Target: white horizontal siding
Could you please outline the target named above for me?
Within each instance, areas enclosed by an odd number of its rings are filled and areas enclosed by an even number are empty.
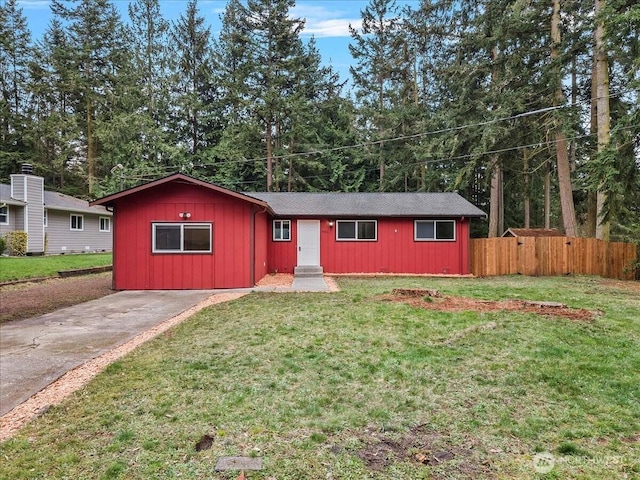
[[[8,212],[8,224],[0,223],[0,235],[3,236],[7,233],[17,230],[22,230],[23,226],[24,207],[12,205],[6,205]],[[0,201],[0,206],[2,203]]]
[[[28,244],[27,253],[43,253],[45,249],[44,246],[44,228],[43,224],[44,206],[44,179],[40,177],[25,176],[26,196],[26,220],[27,242]]]

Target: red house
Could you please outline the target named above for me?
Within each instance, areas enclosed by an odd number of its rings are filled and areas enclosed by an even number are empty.
[[[251,287],[269,272],[295,273],[296,268],[331,273],[379,273],[468,274],[469,224],[471,218],[487,216],[456,193],[239,193],[179,173],[170,176],[96,200],[92,205],[103,205],[114,211],[114,288],[119,290],[138,289],[201,289]]]

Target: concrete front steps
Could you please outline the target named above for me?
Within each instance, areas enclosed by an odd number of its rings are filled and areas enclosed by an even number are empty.
[[[299,278],[323,278],[323,267],[319,266],[296,266],[294,269],[294,277]]]

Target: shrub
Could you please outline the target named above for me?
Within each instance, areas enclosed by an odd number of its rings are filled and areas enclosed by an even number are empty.
[[[8,232],[5,237],[7,245],[6,246],[8,249],[10,254],[16,256],[26,256],[28,246],[27,241],[27,232],[23,231],[14,231],[12,232]]]
[[[5,253],[6,249],[6,243],[5,239],[1,236],[0,237],[0,255],[2,255]]]

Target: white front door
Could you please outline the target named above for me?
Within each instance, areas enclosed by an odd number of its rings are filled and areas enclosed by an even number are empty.
[[[320,220],[297,220],[297,245],[298,243],[297,262],[298,266],[320,266]]]

